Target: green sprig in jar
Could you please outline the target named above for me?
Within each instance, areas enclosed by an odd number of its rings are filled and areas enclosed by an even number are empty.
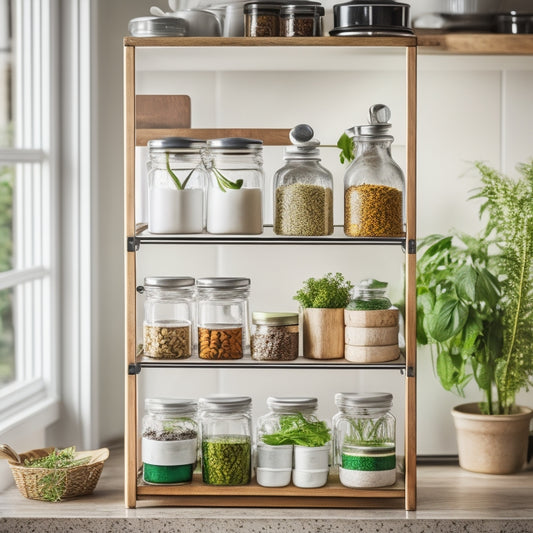
[[[251,476],[251,398],[245,397],[224,396],[203,398],[199,401],[202,441],[202,475],[204,483],[211,485],[224,485],[228,486],[243,485],[249,483]]]
[[[347,307],[348,310],[368,311],[379,310],[386,310],[391,308],[392,304],[389,298],[385,296],[385,294],[388,283],[379,281],[374,279],[365,279],[358,283],[354,289],[354,297],[349,303]]]

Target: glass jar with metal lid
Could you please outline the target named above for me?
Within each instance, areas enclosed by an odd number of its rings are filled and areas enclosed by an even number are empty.
[[[391,308],[392,304],[389,298],[385,295],[388,284],[387,282],[383,282],[373,279],[364,279],[354,286],[354,290],[353,299],[349,302],[348,309],[353,310],[369,311],[376,310],[386,310]]]
[[[249,310],[248,299],[250,287],[250,279],[246,278],[222,277],[213,277],[209,278],[200,278],[196,281],[198,310],[198,354],[201,359],[241,359],[245,353],[249,353]]]
[[[281,2],[267,2],[255,2],[247,3],[243,6],[245,25],[245,36],[252,37],[271,37],[280,35],[280,22],[279,17]]]
[[[189,399],[159,398],[146,398],[145,403],[145,413],[142,424],[142,448],[143,478],[145,482],[152,484],[174,484],[190,482],[197,461],[198,449],[198,426],[196,418],[197,402]]]
[[[201,398],[199,402],[202,448],[202,474],[204,483],[212,485],[243,485],[249,483],[251,476],[251,397],[224,396]]]
[[[207,141],[208,152],[204,158],[204,163],[209,172],[209,181],[207,195],[207,232],[215,234],[259,234],[263,232],[263,194],[264,182],[262,150],[263,144],[261,140],[238,138],[221,138]]]
[[[279,235],[313,236],[330,235],[333,231],[333,178],[331,173],[320,164],[320,152],[318,148],[320,142],[314,138],[314,130],[308,124],[300,124],[291,130],[290,137],[293,146],[286,148],[284,158],[286,162],[285,166],[278,170],[274,177],[274,232]]]
[[[280,36],[289,37],[322,36],[322,18],[325,13],[325,8],[319,5],[307,4],[301,4],[301,5],[289,3],[288,5],[283,5],[280,10]]]
[[[404,222],[404,199],[405,179],[401,169],[391,157],[391,145],[394,139],[388,132],[391,128],[389,107],[379,104],[370,107],[370,125],[356,126],[346,133],[353,138],[356,149],[355,159],[346,171],[344,181],[344,231],[346,235],[356,237],[401,237],[405,235]]]
[[[251,339],[251,354],[253,359],[258,360],[269,360],[288,361],[296,359],[298,356],[299,327],[298,329],[299,318],[298,313],[262,312],[253,312],[252,317],[252,322],[254,326],[254,332]]]
[[[206,147],[205,141],[178,137],[170,137],[162,139],[152,140],[148,142],[150,157],[148,165],[149,171],[148,175],[149,201],[148,230],[153,233],[161,234],[176,233],[201,233],[205,226],[204,202],[206,182],[206,172],[201,159],[201,153]]]
[[[342,484],[349,487],[379,487],[393,485],[396,481],[395,419],[390,410],[392,406],[392,393],[338,393],[334,398],[339,411],[333,418],[335,464],[339,464],[339,476]]]
[[[138,292],[145,294],[143,334],[144,340],[144,354],[149,357],[160,359],[176,359],[190,357],[192,353],[194,343],[193,336],[195,329],[195,280],[191,277],[146,277],[142,287],[138,287]]]

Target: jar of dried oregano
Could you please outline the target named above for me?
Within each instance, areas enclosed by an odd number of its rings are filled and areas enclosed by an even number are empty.
[[[138,288],[138,292],[147,294],[144,306],[144,321],[143,328],[144,354],[149,357],[159,359],[177,359],[191,357],[194,343],[192,336],[194,331],[195,313],[195,280],[191,277],[146,277],[144,281],[144,285]]]
[[[353,138],[356,151],[354,160],[346,172],[344,180],[344,231],[346,235],[356,237],[401,237],[405,235],[404,220],[404,197],[405,181],[403,172],[391,156],[391,146],[394,139],[389,133],[390,127],[390,109],[386,106],[379,104],[370,107],[370,124],[352,128],[346,133]]]

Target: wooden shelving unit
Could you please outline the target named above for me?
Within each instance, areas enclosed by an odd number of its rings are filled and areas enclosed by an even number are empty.
[[[158,504],[187,506],[334,507],[403,507],[408,511],[416,508],[416,219],[416,96],[417,50],[416,37],[357,37],[275,38],[141,38],[126,37],[124,41],[125,111],[125,286],[126,338],[125,365],[126,383],[125,406],[125,502],[127,507],[135,507],[140,500],[148,500]],[[386,365],[374,365],[370,371],[402,370],[405,382],[405,477],[391,488],[356,490],[342,486],[333,474],[325,487],[318,489],[299,489],[293,486],[271,489],[259,486],[254,481],[243,487],[212,487],[195,478],[192,484],[180,486],[150,486],[139,481],[138,418],[138,372],[156,365],[136,353],[136,252],[140,246],[152,244],[238,244],[250,246],[262,246],[268,244],[309,245],[323,246],[329,244],[357,246],[374,244],[400,246],[405,250],[405,352],[401,359]],[[347,56],[369,49],[405,55],[407,93],[406,104],[407,129],[406,162],[406,235],[404,239],[348,239],[337,229],[333,236],[321,238],[284,238],[273,235],[268,227],[261,236],[153,236],[135,226],[135,147],[146,143],[152,136],[170,135],[203,136],[207,138],[220,135],[221,130],[205,130],[191,129],[190,124],[169,127],[136,112],[136,50],[151,46],[164,55],[173,50],[212,57],[221,51],[227,58],[236,48],[235,67],[241,54],[246,57],[244,67],[255,64],[248,52],[252,49],[266,56],[271,53],[297,53],[308,60],[316,54],[332,58],[341,53]],[[332,371],[336,369],[365,368],[345,362],[336,363],[306,360],[274,366],[281,372],[303,367]],[[287,130],[245,130],[254,131],[270,145],[286,144]],[[184,366],[217,368],[218,363],[191,359],[183,363],[176,362],[166,365],[169,369]],[[254,362],[245,359],[234,366],[262,372]],[[243,135],[243,129],[224,129],[224,135]]]

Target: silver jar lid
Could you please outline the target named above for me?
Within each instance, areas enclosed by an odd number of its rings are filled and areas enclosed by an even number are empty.
[[[391,115],[390,109],[385,104],[374,104],[369,109],[369,124],[365,125],[358,125],[345,131],[347,135],[356,139],[368,140],[373,138],[378,139],[393,140],[392,136],[388,134],[392,124],[389,122]]]
[[[166,16],[156,16],[150,17],[139,17],[130,20],[128,26],[129,31],[132,36],[137,37],[164,36],[186,36],[188,29],[187,21],[176,17]]]
[[[199,288],[229,289],[242,288],[249,288],[251,281],[249,278],[239,277],[208,277],[206,278],[200,278],[196,280],[196,286]]]
[[[248,410],[251,405],[251,398],[246,396],[217,396],[213,397],[200,398],[199,403],[200,410],[222,413],[242,412]]]
[[[263,142],[262,140],[234,137],[229,137],[227,138],[223,138],[208,140],[207,143],[208,148],[213,151],[226,151],[226,150],[239,152],[250,152],[261,151],[263,146]]]
[[[252,312],[252,320],[253,324],[260,325],[278,326],[291,325],[298,325],[299,321],[299,317],[298,313],[270,312]]]
[[[344,407],[349,408],[388,408],[392,407],[392,401],[393,397],[391,393],[381,393],[377,392],[375,393],[337,393],[335,396],[335,404],[340,408]]]
[[[194,412],[197,407],[197,401],[190,399],[164,398],[145,398],[145,411],[157,414],[181,414]]]
[[[178,288],[182,288],[194,286],[196,280],[192,277],[185,276],[183,277],[167,277],[163,276],[161,277],[146,277],[144,280],[144,286],[147,287],[168,288],[169,289]]]
[[[278,412],[288,412],[309,411],[314,410],[318,407],[318,402],[317,398],[311,397],[268,397],[266,401],[268,409]]]
[[[197,139],[181,137],[167,137],[160,139],[155,139],[148,141],[148,147],[151,152],[163,152],[171,150],[182,150],[199,151],[207,146],[206,141]]]

